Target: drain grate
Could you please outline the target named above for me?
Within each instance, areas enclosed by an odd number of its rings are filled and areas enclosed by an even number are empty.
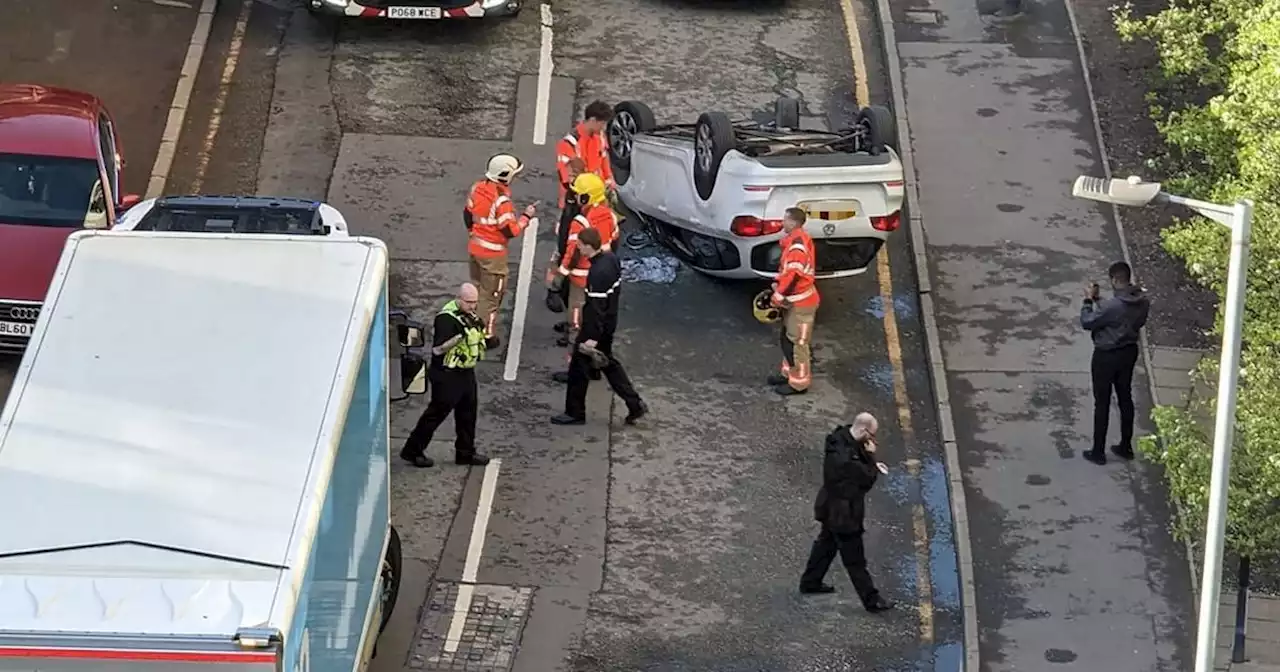
[[[905,17],[908,22],[919,24],[923,24],[936,25],[940,23],[940,16],[939,12],[932,10],[906,10]]]
[[[524,625],[528,618],[533,592],[533,588],[493,585],[477,585],[473,587],[470,607],[467,611],[461,633],[454,647],[447,641],[457,605],[460,583],[438,582],[433,589],[431,598],[424,612],[420,630],[409,657],[409,669],[426,672],[506,672],[511,669]]]

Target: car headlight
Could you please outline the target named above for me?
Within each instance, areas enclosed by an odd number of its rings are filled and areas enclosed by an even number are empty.
[[[482,8],[486,10],[498,8],[508,4],[509,0],[482,0],[481,4]]]
[[[323,4],[338,9],[345,9],[349,4],[350,0],[320,0]]]

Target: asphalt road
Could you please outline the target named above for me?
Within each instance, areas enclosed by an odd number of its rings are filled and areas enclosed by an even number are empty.
[[[516,381],[504,381],[502,359],[482,366],[481,448],[502,461],[485,471],[445,465],[421,472],[396,463],[393,516],[405,543],[407,583],[375,666],[380,670],[768,670],[955,669],[960,656],[959,599],[946,491],[905,230],[889,244],[885,262],[859,278],[825,283],[815,340],[815,385],[807,397],[780,401],[762,383],[777,365],[776,333],[752,321],[747,302],[759,287],[712,281],[682,268],[671,282],[634,282],[626,285],[619,353],[653,412],[638,427],[625,427],[604,385],[593,386],[587,427],[555,429],[546,422],[562,405],[563,391],[548,379],[564,362],[535,289]],[[465,250],[456,213],[466,188],[494,151],[518,151],[530,167],[516,197],[554,203],[552,144],[592,98],[645,100],[665,119],[687,119],[710,107],[742,114],[769,107],[779,94],[801,97],[806,124],[848,124],[857,88],[840,6],[819,0],[743,4],[623,0],[605,5],[573,2],[550,6],[553,66],[547,145],[536,144],[532,124],[542,28],[537,4],[512,21],[404,25],[319,22],[283,1],[222,0],[169,183],[169,192],[266,193],[326,198],[347,214],[354,232],[381,237],[392,247],[395,302],[426,320],[466,276]],[[822,436],[863,409],[881,418],[881,448],[894,470],[872,497],[869,543],[873,573],[901,610],[877,617],[863,612],[841,570],[833,570],[837,595],[802,599],[794,590],[813,533],[810,502],[819,482]],[[466,646],[457,654],[445,651],[445,638],[466,566],[486,471],[498,474],[476,579]],[[110,78],[164,108],[170,96],[147,73],[165,58],[155,54]],[[126,148],[157,134],[164,121],[138,112],[120,120]],[[396,409],[393,436],[399,444],[424,404],[414,401]],[[30,19],[53,33],[67,20],[51,9]],[[877,63],[867,63],[871,96],[885,99]],[[431,449],[437,459],[448,457],[452,432],[445,428]],[[180,61],[189,29],[171,27],[167,32]],[[553,245],[548,225],[538,238],[538,267]],[[159,14],[194,10],[123,1]],[[660,249],[646,248],[624,256],[666,258]],[[870,27],[866,11],[855,4],[857,24]]]

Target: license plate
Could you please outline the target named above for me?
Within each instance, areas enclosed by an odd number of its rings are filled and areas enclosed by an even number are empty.
[[[390,19],[441,19],[442,9],[438,7],[389,7],[387,11],[387,17]]]
[[[7,322],[0,322],[0,335],[13,336],[30,337],[34,329],[33,324]]]
[[[802,208],[810,218],[831,222],[839,222],[853,218],[858,215],[860,204],[856,201],[823,201],[801,204]]]

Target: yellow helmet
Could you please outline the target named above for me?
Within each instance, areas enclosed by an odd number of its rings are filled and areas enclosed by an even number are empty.
[[[753,300],[753,312],[756,319],[760,322],[766,324],[776,323],[780,319],[782,314],[780,309],[772,305],[772,289],[765,289],[756,295]]]
[[[584,205],[596,205],[603,202],[607,199],[607,190],[604,181],[596,174],[588,172],[577,176],[572,183],[570,188],[572,192],[586,199]]]

